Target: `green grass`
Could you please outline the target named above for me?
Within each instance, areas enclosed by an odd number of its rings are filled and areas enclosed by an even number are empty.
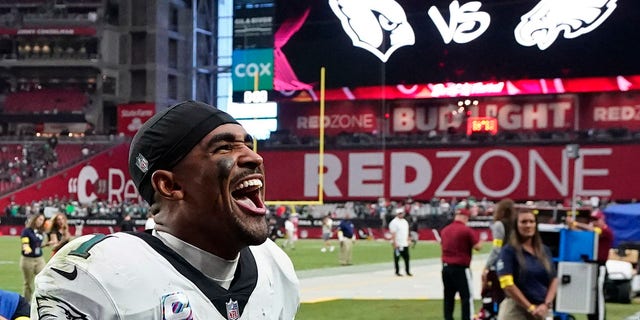
[[[18,236],[0,236],[0,289],[22,293],[23,289],[22,273],[19,266],[20,256],[20,241]],[[45,257],[50,257],[50,248],[45,247],[43,251]]]
[[[299,271],[313,269],[317,269],[330,267],[334,267],[338,265],[338,241],[334,240],[330,243],[335,246],[335,251],[331,254],[320,254],[320,249],[323,245],[323,240],[301,240],[296,242],[295,250],[287,249],[286,251],[293,261],[295,269]],[[371,240],[359,240],[354,244],[353,255],[353,263],[359,265],[377,263],[387,263],[392,261],[392,252],[391,244],[387,241]],[[421,242],[411,251],[411,260],[434,258],[440,257],[440,247],[437,243]],[[488,253],[490,249],[488,245],[483,247],[482,253]],[[280,239],[276,242],[281,245],[284,240]]]
[[[303,303],[300,307],[296,319],[304,320],[347,319],[351,320],[422,319],[442,319],[442,300],[337,300],[317,303]],[[18,237],[0,236],[0,289],[22,292],[22,276],[19,266],[20,246]],[[296,249],[285,251],[290,255],[295,267],[298,271],[324,268],[338,266],[337,249],[338,242],[334,240],[332,244],[336,246],[336,250],[331,254],[320,254],[319,251],[322,246],[322,240],[301,240],[296,243]],[[391,255],[391,248],[389,243],[385,241],[374,241],[360,240],[355,244],[353,260],[354,264],[390,263]],[[630,304],[607,303],[607,318],[616,320],[623,319],[640,311],[640,304],[637,300]],[[440,249],[438,244],[434,243],[420,242],[412,252],[412,260],[419,259],[436,258],[440,256]],[[587,319],[585,315],[573,315],[579,320]],[[490,248],[488,244],[483,247],[482,253],[488,252]],[[456,305],[456,311],[455,316],[459,316],[459,305]],[[49,250],[45,250],[45,258],[50,256]],[[480,302],[476,301],[476,310],[480,309]],[[283,240],[277,240],[280,245]]]
[[[302,304],[296,318],[298,320],[317,320],[338,319],[361,320],[385,320],[389,319],[400,320],[418,319],[431,320],[442,319],[442,300],[336,300],[326,302],[310,304]],[[640,311],[640,302],[637,301],[632,304],[622,304],[606,303],[607,319],[618,320],[622,320]],[[454,312],[454,317],[459,320],[460,314],[460,307],[458,303]],[[573,314],[576,320],[587,320],[586,315]],[[477,311],[480,307],[480,303],[476,301],[475,310]]]
[[[327,302],[310,304],[302,304],[296,317],[297,320],[318,320],[337,319],[360,320],[381,320],[392,319],[396,320],[405,319],[442,319],[442,300],[336,300]],[[455,315],[459,317],[459,305]]]

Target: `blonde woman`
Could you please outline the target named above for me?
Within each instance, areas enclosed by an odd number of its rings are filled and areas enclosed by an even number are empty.
[[[72,239],[72,236],[69,230],[68,222],[67,217],[64,213],[58,213],[53,216],[50,219],[48,234],[49,240],[48,245],[52,246],[52,255],[54,255],[58,250]]]

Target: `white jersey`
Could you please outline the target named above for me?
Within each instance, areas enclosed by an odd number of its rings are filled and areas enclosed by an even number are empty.
[[[156,224],[154,219],[152,218],[148,218],[145,223],[145,230],[150,230],[154,229]]]
[[[286,231],[292,233],[294,232],[295,228],[295,226],[293,222],[289,220],[286,220],[284,224],[285,228]]]
[[[248,247],[241,251],[233,282],[228,290],[215,283],[156,237],[145,233],[117,233],[106,236],[100,234],[83,236],[67,244],[55,254],[37,278],[31,313],[31,319],[84,319],[91,320],[114,319],[228,319],[294,319],[299,305],[299,282],[289,258],[273,241],[267,240],[263,245]]]
[[[395,241],[399,247],[409,247],[409,225],[406,219],[402,218],[397,218],[392,219],[389,225],[389,231],[395,234]]]

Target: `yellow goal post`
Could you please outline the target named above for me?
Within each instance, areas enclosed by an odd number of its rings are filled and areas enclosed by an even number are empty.
[[[325,67],[321,67],[320,72],[320,97],[319,101],[320,105],[320,111],[319,118],[321,119],[319,127],[319,144],[318,173],[319,177],[318,182],[318,196],[317,200],[303,200],[299,201],[291,200],[269,200],[264,202],[268,205],[283,205],[290,206],[295,213],[295,205],[320,205],[324,204],[323,197],[323,181],[324,173],[323,175],[324,167],[324,132],[325,96]],[[257,153],[257,144],[254,143],[254,149]]]

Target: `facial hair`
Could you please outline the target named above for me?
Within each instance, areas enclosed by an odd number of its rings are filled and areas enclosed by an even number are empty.
[[[226,186],[228,197],[224,202],[228,203],[227,211],[228,211],[232,222],[232,226],[235,230],[234,233],[239,239],[241,241],[247,245],[258,245],[263,243],[268,237],[268,225],[266,219],[261,216],[254,216],[245,214],[235,203],[235,201],[231,195],[230,176],[235,163],[233,159],[224,158],[218,162],[219,174],[219,186]]]

